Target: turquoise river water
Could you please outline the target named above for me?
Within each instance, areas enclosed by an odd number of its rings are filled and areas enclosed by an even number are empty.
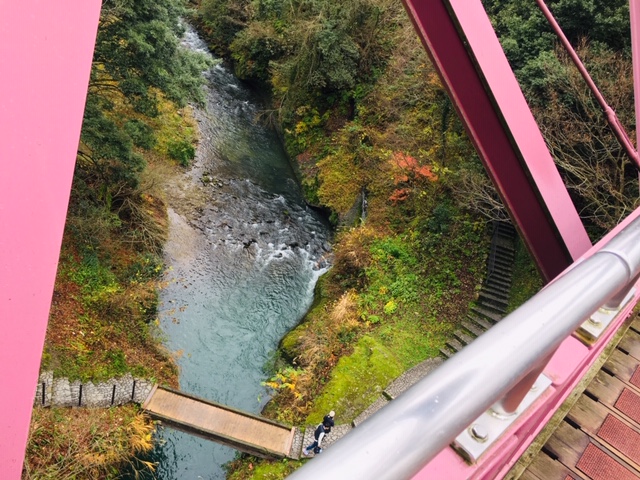
[[[169,268],[160,296],[160,321],[166,345],[178,358],[182,391],[258,414],[268,399],[268,392],[261,384],[266,378],[263,368],[272,355],[283,335],[297,324],[311,304],[315,282],[324,271],[324,258],[329,250],[329,229],[325,221],[304,203],[293,171],[276,135],[256,120],[259,102],[225,67],[217,65],[207,72],[206,107],[196,111],[201,137],[194,165],[175,184],[168,186],[169,200],[170,236],[165,249],[165,260]],[[157,478],[168,480],[185,479],[225,479],[223,464],[234,458],[236,451],[168,428],[161,428],[152,460],[158,462]],[[204,44],[190,27],[184,41],[188,48],[208,53]]]

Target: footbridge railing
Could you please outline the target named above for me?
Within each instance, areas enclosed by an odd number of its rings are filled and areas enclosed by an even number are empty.
[[[639,297],[636,285],[640,271],[640,208],[539,293],[414,386],[340,440],[330,449],[292,474],[290,479],[345,478],[406,479],[411,478],[502,478],[588,370],[632,311]]]

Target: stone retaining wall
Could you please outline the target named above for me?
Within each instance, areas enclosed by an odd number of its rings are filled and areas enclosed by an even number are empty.
[[[34,401],[34,406],[45,407],[55,406],[70,407],[107,407],[125,404],[132,402],[142,404],[146,399],[153,387],[153,383],[143,379],[135,378],[130,374],[104,382],[95,384],[91,382],[83,383],[79,381],[70,382],[67,378],[53,378],[53,372],[42,372],[39,379]]]

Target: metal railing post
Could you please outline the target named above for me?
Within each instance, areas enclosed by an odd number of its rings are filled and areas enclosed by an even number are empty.
[[[549,361],[552,356],[548,356],[540,364],[540,365],[530,372],[497,402],[490,409],[499,415],[509,416],[514,414],[525,397],[531,390],[531,389]]]

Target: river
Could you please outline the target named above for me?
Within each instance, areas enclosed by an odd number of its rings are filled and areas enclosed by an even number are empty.
[[[260,104],[257,98],[221,64],[206,72],[206,106],[194,112],[200,128],[201,139],[193,166],[168,189],[170,229],[165,251],[165,261],[168,268],[160,294],[160,324],[167,348],[176,354],[180,370],[180,390],[250,412],[259,413],[268,399],[268,392],[261,384],[266,378],[263,368],[273,354],[282,336],[299,322],[311,304],[316,280],[324,271],[323,257],[327,255],[330,231],[326,222],[312,209],[305,205],[293,171],[277,136],[256,120]],[[157,477],[165,480],[188,479],[224,479],[224,465],[236,455],[235,450],[163,427],[158,434],[153,460],[158,462]],[[208,53],[204,43],[189,26],[184,41],[188,48]]]

